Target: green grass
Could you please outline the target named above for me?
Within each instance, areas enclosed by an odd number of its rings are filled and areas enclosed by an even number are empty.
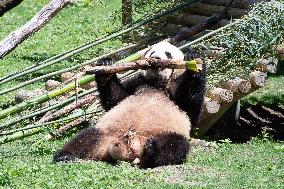
[[[41,134],[22,140],[13,142],[0,146],[0,187],[7,188],[280,188],[284,186],[284,143],[266,139],[256,139],[244,144],[223,143],[217,149],[194,146],[185,164],[178,166],[171,166],[153,169],[143,170],[131,166],[127,163],[121,163],[115,166],[100,162],[92,162],[65,164],[52,164],[52,157],[55,151],[61,147],[70,138],[36,144],[45,134]],[[110,16],[112,12],[120,8],[120,0],[107,0],[104,6],[97,3],[87,7],[79,6],[71,6],[64,9],[48,24],[38,32],[21,44],[17,49],[0,61],[0,77],[44,59],[65,51],[87,42],[110,31],[119,26],[119,22],[112,22]],[[25,0],[22,4],[0,18],[0,40],[30,19],[48,0],[37,1],[33,0]],[[249,104],[260,103],[283,104],[283,78],[283,71],[269,78],[268,86],[254,93],[242,102]],[[55,66],[40,71],[36,74],[22,78],[7,84],[0,86],[1,90],[26,80],[59,68],[76,63],[100,53],[121,45],[120,40],[115,40],[91,49],[86,52]],[[0,108],[9,105],[14,93],[0,96]],[[44,86],[42,81],[38,83],[28,86],[27,89],[32,89]]]
[[[55,151],[67,140],[52,142],[48,142],[36,145],[34,144],[40,137],[36,136],[31,138],[2,145],[0,151],[0,187],[15,188],[186,188],[190,187],[197,188],[281,188],[284,183],[284,150],[276,148],[284,143],[272,142],[268,140],[263,140],[257,139],[245,144],[234,144],[226,143],[222,144],[217,148],[207,148],[194,146],[185,164],[178,166],[170,166],[144,170],[139,169],[131,166],[127,163],[121,163],[115,166],[103,162],[65,163],[56,164],[52,163],[52,157]]]

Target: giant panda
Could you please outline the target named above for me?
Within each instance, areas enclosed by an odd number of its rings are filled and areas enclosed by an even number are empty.
[[[107,112],[94,127],[86,129],[68,143],[54,155],[54,162],[64,161],[87,160],[103,161],[111,163],[115,163],[118,161],[125,161],[137,164],[142,168],[149,168],[166,165],[180,164],[184,162],[189,151],[189,140],[192,123],[198,120],[205,90],[205,68],[197,74],[189,70],[184,70],[180,76],[174,79],[169,81],[172,71],[168,69],[148,70],[144,71],[132,78],[122,82],[118,78],[116,74],[96,74],[96,78],[97,86],[102,106]],[[174,46],[166,42],[161,42],[154,46],[147,52],[145,53],[145,57],[152,57],[166,59],[183,59],[188,60],[193,58],[193,53],[190,51],[184,53]],[[112,65],[111,59],[105,59],[98,62],[98,65]]]

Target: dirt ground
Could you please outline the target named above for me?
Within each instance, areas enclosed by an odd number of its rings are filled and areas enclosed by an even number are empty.
[[[213,127],[208,131],[207,136],[210,140],[214,140],[229,139],[234,142],[246,142],[253,137],[260,136],[265,134],[269,134],[269,136],[276,140],[284,140],[284,106],[270,106],[270,107],[259,105],[247,107],[241,107],[239,123],[235,123],[232,121],[226,121],[222,119],[215,123]]]

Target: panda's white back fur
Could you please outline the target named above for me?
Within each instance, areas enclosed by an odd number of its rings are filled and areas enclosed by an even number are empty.
[[[184,60],[184,55],[182,51],[180,50],[175,46],[167,42],[163,41],[152,46],[152,48],[145,54],[145,58],[149,58],[149,57],[162,59],[166,60],[167,59],[180,60]],[[172,72],[172,70],[170,69],[160,69],[152,70],[154,69],[149,69],[145,71],[142,71],[143,74],[146,79],[154,80],[165,81],[169,78]]]

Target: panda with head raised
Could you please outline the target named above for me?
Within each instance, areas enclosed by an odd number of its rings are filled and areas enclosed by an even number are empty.
[[[120,161],[134,162],[143,168],[177,164],[184,162],[189,151],[189,146],[190,130],[193,124],[197,123],[203,101],[205,90],[205,67],[199,73],[195,73],[189,70],[184,70],[182,74],[175,79],[169,80],[173,70],[166,69],[160,70],[146,70],[132,78],[121,82],[118,78],[116,74],[96,74],[96,80],[102,106],[107,112],[94,127],[88,128],[82,132],[55,154],[54,161],[74,161],[78,159],[88,160],[103,161],[114,163]],[[164,59],[183,59],[188,60],[193,59],[196,54],[188,50],[184,54],[176,47],[166,42],[160,42],[145,53],[145,57],[152,57]],[[100,65],[109,65],[113,63],[110,59],[104,59],[97,63]]]

